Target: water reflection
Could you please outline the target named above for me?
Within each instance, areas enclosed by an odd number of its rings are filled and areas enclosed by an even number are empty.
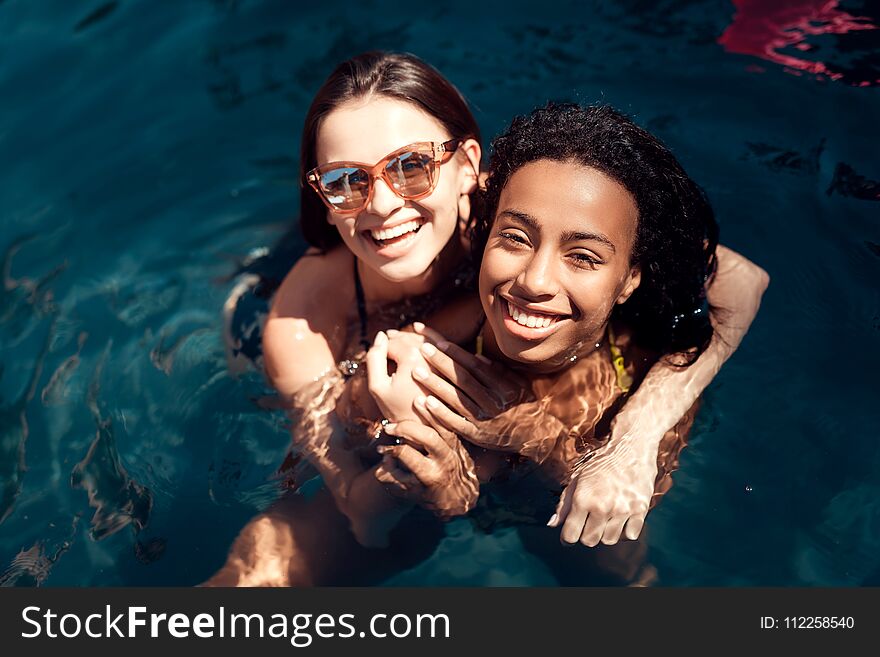
[[[97,426],[96,435],[86,455],[73,469],[71,476],[71,487],[87,490],[89,504],[95,511],[90,523],[90,535],[95,540],[99,540],[117,532],[130,524],[137,532],[147,524],[153,504],[152,492],[131,478],[121,461],[116,445],[112,420],[104,416],[100,408],[101,376],[112,347],[112,341],[106,347],[96,367],[88,393],[88,405]]]

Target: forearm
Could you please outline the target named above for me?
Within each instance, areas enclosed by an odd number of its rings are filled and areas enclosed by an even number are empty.
[[[355,477],[362,472],[363,468],[357,455],[345,446],[344,429],[335,411],[343,383],[338,372],[332,371],[313,384],[287,399],[288,414],[291,421],[291,440],[294,448],[308,460],[318,471],[343,512],[349,489]]]
[[[336,503],[337,507],[350,521],[352,531],[358,542],[367,547],[384,546],[387,542],[387,534],[411,507],[389,494],[384,485],[375,478],[375,467],[365,467],[357,453],[345,446],[344,430],[331,414],[320,432],[309,431],[307,440],[295,440],[295,445],[319,472]]]
[[[518,453],[539,465],[555,458],[566,458],[562,455],[566,450],[568,441],[564,440],[566,433],[566,428],[559,419],[542,408],[541,413],[542,422],[535,424],[532,437],[524,442],[519,449]]]
[[[761,268],[726,247],[718,246],[718,270],[707,288],[707,299],[715,311],[710,318],[714,331],[709,345],[695,362],[684,368],[673,367],[661,361],[653,366],[639,387],[615,419],[612,435],[622,432],[635,434],[658,443],[666,432],[676,425],[700,396],[741,342],[759,309],[761,298],[769,282],[769,277]]]
[[[583,446],[583,442],[577,436],[562,430],[557,437],[553,448],[541,464],[541,470],[548,478],[561,484],[565,484],[575,465],[582,457],[583,453],[578,450],[578,446]]]

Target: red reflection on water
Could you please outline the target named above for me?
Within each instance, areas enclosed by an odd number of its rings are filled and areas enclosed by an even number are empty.
[[[843,34],[852,31],[878,29],[869,19],[852,15],[837,8],[838,0],[731,0],[737,9],[733,21],[717,40],[728,52],[755,56],[786,66],[794,73],[806,72],[838,80],[844,75],[831,69],[824,62],[808,60],[780,53],[782,49],[791,46],[801,51],[808,51],[814,49],[806,40],[808,36],[826,34]],[[860,86],[871,86],[871,82],[863,81]],[[872,84],[879,84],[880,80],[875,80]]]

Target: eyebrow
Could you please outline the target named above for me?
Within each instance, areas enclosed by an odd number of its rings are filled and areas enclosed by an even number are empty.
[[[588,231],[565,231],[561,236],[561,242],[582,241],[596,241],[608,247],[612,252],[616,253],[616,248],[612,241],[605,234]],[[540,225],[537,219],[526,213],[515,209],[506,209],[499,214],[503,215],[507,215],[525,224],[536,231],[540,231]]]

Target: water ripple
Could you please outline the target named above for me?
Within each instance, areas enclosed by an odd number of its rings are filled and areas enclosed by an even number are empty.
[[[34,396],[52,336],[54,324],[48,331],[43,347],[35,361],[29,381],[21,395],[13,402],[0,406],[0,525],[4,522],[12,512],[15,503],[21,492],[23,479],[26,468],[25,452],[29,429],[25,411],[27,405]]]
[[[48,547],[49,540],[39,540],[29,548],[20,550],[18,554],[14,557],[10,565],[0,576],[0,587],[29,586],[41,586],[47,579],[52,568],[62,555],[70,549],[75,535],[79,517],[74,517],[67,537],[59,541],[54,541],[54,550]]]
[[[115,11],[119,4],[117,0],[113,0],[98,7],[79,21],[74,28],[74,33],[78,33],[100,22],[108,17]]]
[[[100,540],[131,524],[137,532],[147,524],[153,504],[151,491],[134,481],[129,475],[121,461],[115,442],[112,421],[102,415],[98,401],[101,374],[112,345],[109,342],[97,366],[90,386],[88,403],[97,425],[96,435],[85,457],[73,469],[71,476],[71,487],[87,490],[89,506],[96,510],[91,521],[90,535],[95,540]]]
[[[87,332],[82,332],[78,335],[76,352],[64,360],[56,369],[51,376],[49,381],[44,387],[41,393],[41,400],[44,406],[49,406],[61,403],[67,399],[67,385],[69,380],[80,364],[80,355],[83,347],[88,336]]]

